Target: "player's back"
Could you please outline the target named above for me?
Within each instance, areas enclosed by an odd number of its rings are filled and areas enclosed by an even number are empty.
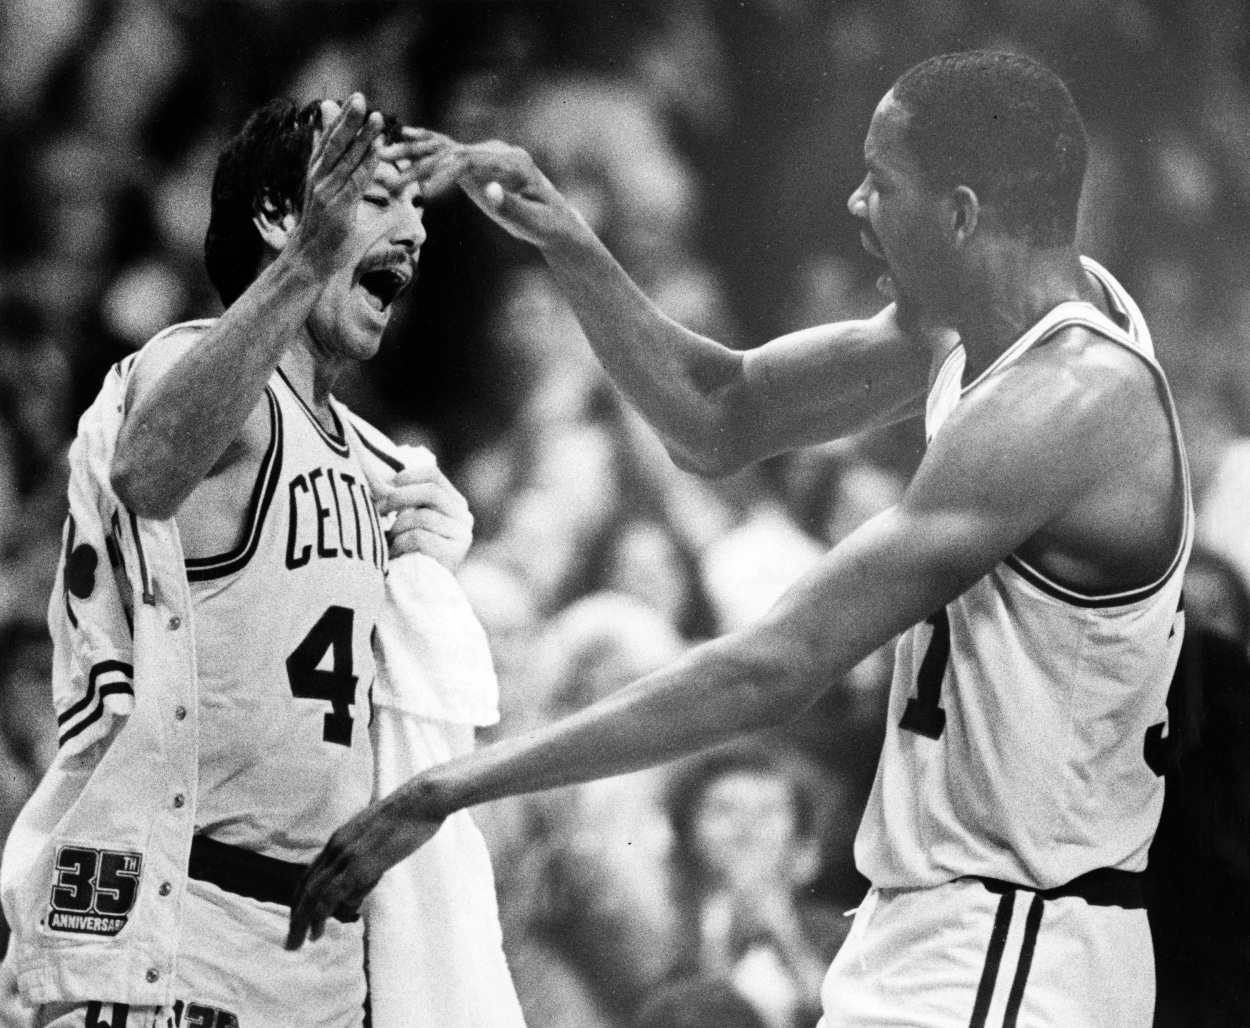
[[[1154,580],[1136,589],[1101,592],[1073,587],[1014,553],[950,604],[903,636],[898,646],[885,745],[855,851],[860,869],[879,887],[929,886],[963,876],[979,876],[1047,889],[1101,868],[1141,871],[1162,803],[1162,780],[1151,765],[1152,750],[1166,731],[1166,696],[1181,639],[1180,589],[1192,535],[1188,480],[1177,422],[1139,310],[1106,272],[1087,261],[1089,272],[1101,281],[1127,333],[1088,304],[1064,304],[1046,316],[976,382],[961,390],[960,358],[949,358],[930,395],[928,426],[932,437],[966,392],[1067,327],[1078,325],[1134,351],[1156,377],[1171,425],[1173,462],[1180,470],[1185,496],[1184,528],[1167,566]]]

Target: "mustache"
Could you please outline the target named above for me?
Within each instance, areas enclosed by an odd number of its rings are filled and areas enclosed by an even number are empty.
[[[403,250],[393,250],[367,255],[359,264],[357,270],[357,276],[378,271],[389,271],[397,273],[406,279],[416,279],[416,263],[411,254]]]

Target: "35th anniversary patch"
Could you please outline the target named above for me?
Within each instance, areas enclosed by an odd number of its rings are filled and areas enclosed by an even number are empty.
[[[137,896],[142,864],[142,854],[62,844],[56,855],[47,926],[54,931],[114,936],[125,926]]]

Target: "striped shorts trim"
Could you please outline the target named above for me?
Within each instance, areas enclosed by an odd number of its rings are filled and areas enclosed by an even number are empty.
[[[1093,903],[1074,893],[1053,894],[963,878],[928,890],[871,890],[823,984],[824,1028],[881,1028],[903,1024],[925,1028],[1150,1028],[1154,1001],[1153,956],[1145,910],[1130,905]]]

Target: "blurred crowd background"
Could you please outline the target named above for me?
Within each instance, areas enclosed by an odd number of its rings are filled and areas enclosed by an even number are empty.
[[[1202,542],[1186,598],[1190,622],[1220,657],[1230,686],[1212,701],[1226,746],[1185,781],[1220,785],[1180,836],[1213,835],[1208,878],[1239,898],[1250,880],[1246,819],[1244,661],[1250,626],[1250,36],[1245,3],[1228,0],[600,0],[596,2],[301,2],[278,0],[7,0],[0,7],[0,838],[55,750],[44,619],[65,513],[65,455],[76,421],[110,366],[169,323],[220,311],[201,264],[210,182],[218,149],[256,104],[273,96],[340,98],[361,88],[372,105],[467,140],[498,137],[527,146],[653,300],[680,322],[739,349],[814,323],[870,314],[883,303],[844,202],[862,174],[861,140],[879,95],[911,63],[941,51],[993,45],[1033,53],[1066,78],[1086,119],[1093,147],[1081,229],[1083,249],[1123,280],[1144,308],[1187,429]],[[751,620],[828,547],[899,496],[924,443],[916,424],[784,457],[720,482],[680,473],[605,380],[541,263],[458,195],[431,198],[419,281],[377,358],[344,384],[340,396],[400,441],[427,443],[474,507],[478,540],[461,576],[492,641],[505,707],[498,733],[510,734],[586,704],[702,640]],[[479,810],[495,856],[507,946],[532,1028],[707,1025],[793,1028],[814,1023],[820,978],[865,887],[851,861],[851,841],[875,767],[892,658],[877,653],[786,732],[672,768]],[[1244,928],[1217,947],[1232,963],[1201,964],[1202,988],[1223,990],[1248,951]],[[1174,1024],[1239,1024],[1181,1008]]]

